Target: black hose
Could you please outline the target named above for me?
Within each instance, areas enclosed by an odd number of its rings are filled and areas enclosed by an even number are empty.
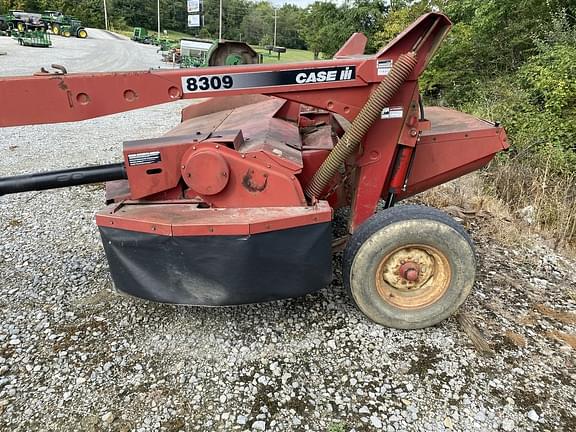
[[[127,175],[123,163],[79,168],[9,177],[0,178],[0,196],[30,191],[38,191],[55,188],[59,188],[111,181],[116,180],[127,179]]]

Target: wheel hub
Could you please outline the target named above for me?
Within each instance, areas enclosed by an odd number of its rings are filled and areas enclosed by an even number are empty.
[[[420,266],[414,262],[410,261],[400,266],[399,273],[400,277],[410,282],[416,282],[420,275]]]
[[[409,245],[397,249],[383,258],[379,266],[376,276],[376,283],[379,294],[386,301],[398,307],[406,309],[412,309],[425,307],[435,302],[442,296],[448,287],[450,280],[450,266],[445,256],[436,249],[426,245]]]

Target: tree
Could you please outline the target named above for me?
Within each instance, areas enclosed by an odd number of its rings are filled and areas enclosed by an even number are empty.
[[[265,35],[273,35],[274,15],[274,11],[271,5],[266,2],[261,2],[257,3],[251,3],[250,8],[250,12],[243,17],[240,27],[242,35],[242,39],[248,43],[257,45]]]
[[[316,60],[321,52],[328,56],[332,56],[349,36],[347,31],[344,26],[344,8],[340,8],[333,3],[317,1],[308,7],[304,16],[303,24],[300,31],[309,49],[313,51]]]

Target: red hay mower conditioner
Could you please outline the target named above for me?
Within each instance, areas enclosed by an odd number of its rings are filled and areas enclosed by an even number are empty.
[[[420,328],[437,323],[456,311],[471,290],[475,276],[475,257],[472,243],[463,229],[444,213],[421,206],[392,206],[400,200],[480,168],[508,145],[502,127],[449,109],[422,106],[417,81],[452,24],[443,14],[431,13],[420,18],[376,55],[363,55],[366,39],[362,34],[353,35],[331,61],[275,65],[251,65],[185,70],[68,74],[61,68],[55,73],[0,79],[1,101],[22,101],[25,94],[43,95],[33,103],[13,103],[0,105],[0,126],[77,121],[183,99],[209,98],[183,109],[181,124],[160,138],[124,142],[122,163],[0,179],[0,195],[106,181],[106,206],[96,217],[113,280],[118,291],[157,302],[214,306],[244,304],[300,296],[323,288],[332,280],[331,251],[344,247],[344,283],[360,310],[377,323],[396,328]],[[333,240],[331,229],[333,208],[350,207],[347,236]],[[384,199],[385,209],[375,214],[379,200]]]

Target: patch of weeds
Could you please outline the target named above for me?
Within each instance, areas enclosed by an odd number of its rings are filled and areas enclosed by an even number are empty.
[[[184,428],[186,424],[184,419],[180,417],[176,417],[168,420],[162,423],[161,426],[167,430],[169,432],[177,432],[184,429]]]
[[[346,430],[346,426],[344,423],[340,422],[334,422],[336,423],[331,423],[329,427],[328,428],[327,432],[345,432]]]
[[[20,220],[16,219],[12,219],[8,222],[8,226],[13,227],[19,227],[24,223]]]

